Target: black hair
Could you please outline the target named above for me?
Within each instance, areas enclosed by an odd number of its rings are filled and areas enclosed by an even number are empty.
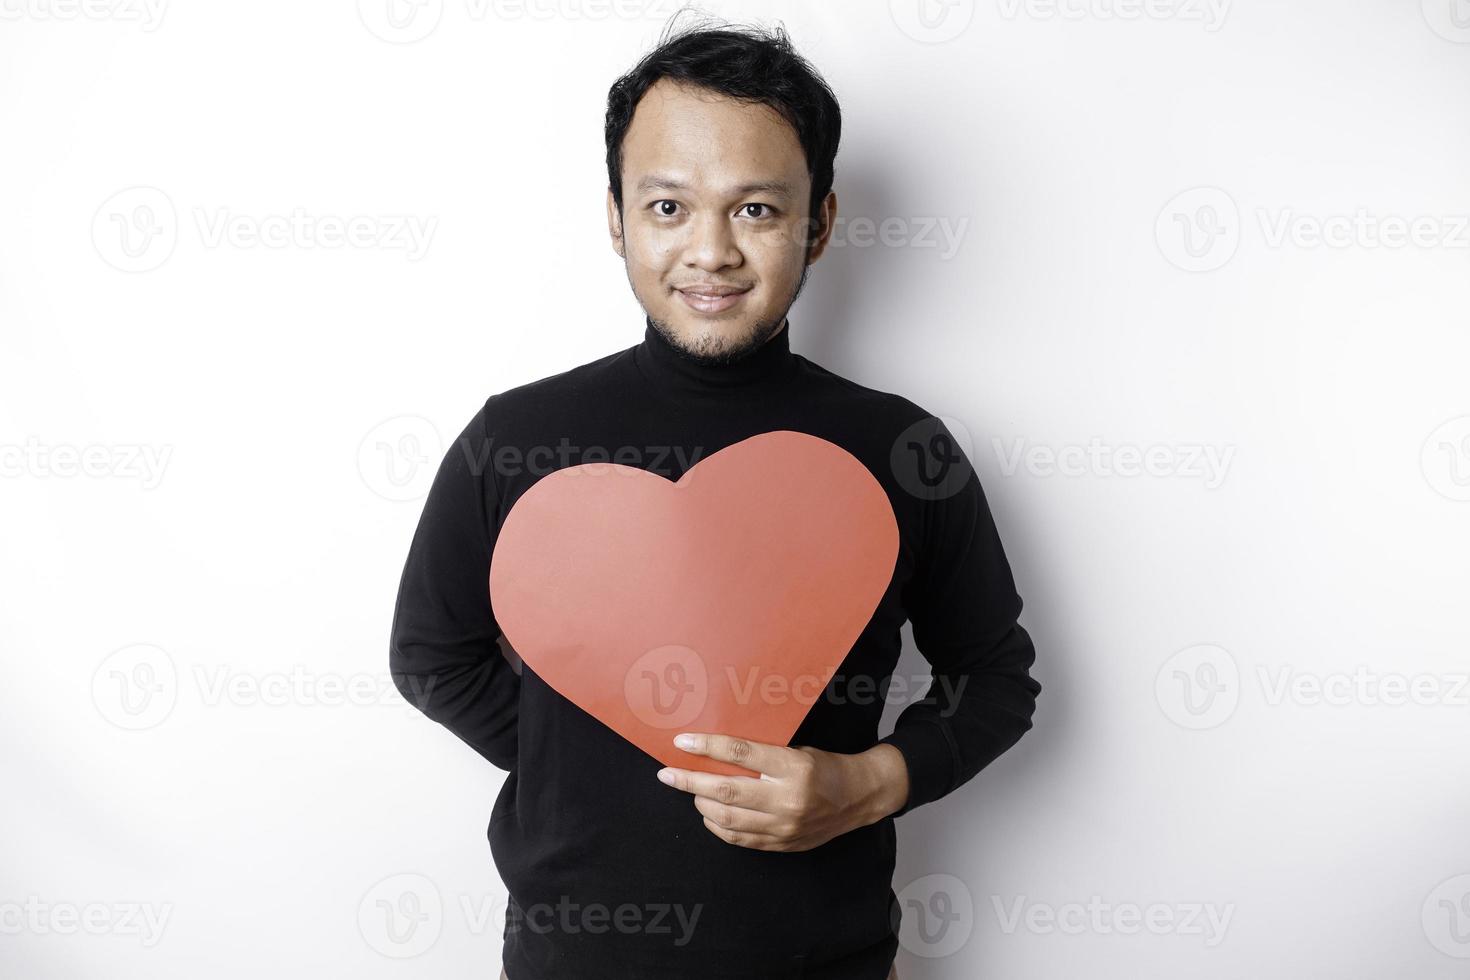
[[[841,112],[835,95],[814,67],[796,51],[783,27],[705,26],[697,24],[685,29],[674,29],[680,11],[667,23],[656,47],[609,88],[605,124],[606,160],[610,187],[620,216],[623,212],[622,174],[622,143],[639,101],[654,83],[664,78],[695,85],[738,100],[764,104],[775,110],[793,127],[804,152],[811,181],[810,230],[820,230],[820,206],[834,185],[834,163],[841,135]]]

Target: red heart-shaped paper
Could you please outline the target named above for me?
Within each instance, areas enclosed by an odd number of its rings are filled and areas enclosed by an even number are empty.
[[[832,442],[801,432],[778,430],[752,436],[701,459],[676,482],[639,468],[612,463],[589,463],[560,469],[541,478],[516,501],[500,529],[490,566],[489,585],[494,614],[512,648],[550,687],[667,766],[749,776],[751,770],[677,749],[671,739],[680,731],[714,732],[786,746],[869,621],[892,579],[900,539],[888,494],[860,461]]]

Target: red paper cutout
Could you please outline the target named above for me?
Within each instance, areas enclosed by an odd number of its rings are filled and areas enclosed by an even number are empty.
[[[512,647],[551,687],[665,765],[727,774],[756,775],[751,770],[677,749],[671,739],[680,731],[716,732],[786,746],[870,619],[892,579],[900,539],[888,494],[859,460],[832,442],[802,432],[776,430],[747,438],[700,460],[676,482],[639,468],[612,463],[581,464],[547,474],[519,497],[499,530],[488,581],[495,616]]]

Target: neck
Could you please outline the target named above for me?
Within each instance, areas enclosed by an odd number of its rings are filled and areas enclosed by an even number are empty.
[[[796,356],[790,351],[789,320],[783,320],[782,326],[759,346],[730,361],[715,361],[699,359],[671,343],[653,325],[651,318],[646,317],[644,339],[635,348],[635,357],[640,368],[650,382],[673,391],[690,393],[727,392],[762,388],[785,377],[795,364]]]

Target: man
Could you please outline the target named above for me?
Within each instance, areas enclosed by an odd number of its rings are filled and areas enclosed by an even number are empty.
[[[836,215],[833,166],[840,135],[840,111],[831,91],[780,30],[700,28],[671,33],[610,91],[606,123],[609,232],[646,318],[642,342],[556,375],[490,396],[439,465],[403,571],[391,638],[391,670],[404,695],[496,766],[508,771],[487,828],[493,859],[509,891],[503,979],[690,978],[877,980],[893,977],[901,910],[892,889],[896,817],[953,792],[1028,731],[1040,686],[1030,675],[1034,646],[1017,619],[1022,605],[978,479],[941,420],[908,400],[845,380],[790,350],[788,311],[828,243]],[[666,766],[547,682],[532,662],[506,646],[486,582],[502,528],[527,491],[560,469],[615,458],[673,481],[721,450],[777,430],[808,434],[851,454],[881,487],[899,536],[886,591],[788,745],[695,729],[686,767]],[[892,735],[877,739],[885,685],[898,661],[905,618],[935,675],[927,696],[903,708]],[[660,625],[695,602],[728,614],[740,597],[631,594],[662,643],[686,642]],[[785,504],[786,481],[778,477],[756,519],[775,520]],[[572,554],[545,556],[571,566],[608,542],[583,539]],[[687,528],[668,556],[683,561],[706,528]],[[711,773],[701,759],[732,763],[760,777]],[[798,613],[821,590],[780,598]],[[745,500],[732,499],[730,520],[751,518]],[[674,494],[700,486],[697,468]],[[617,480],[581,486],[595,496]]]

